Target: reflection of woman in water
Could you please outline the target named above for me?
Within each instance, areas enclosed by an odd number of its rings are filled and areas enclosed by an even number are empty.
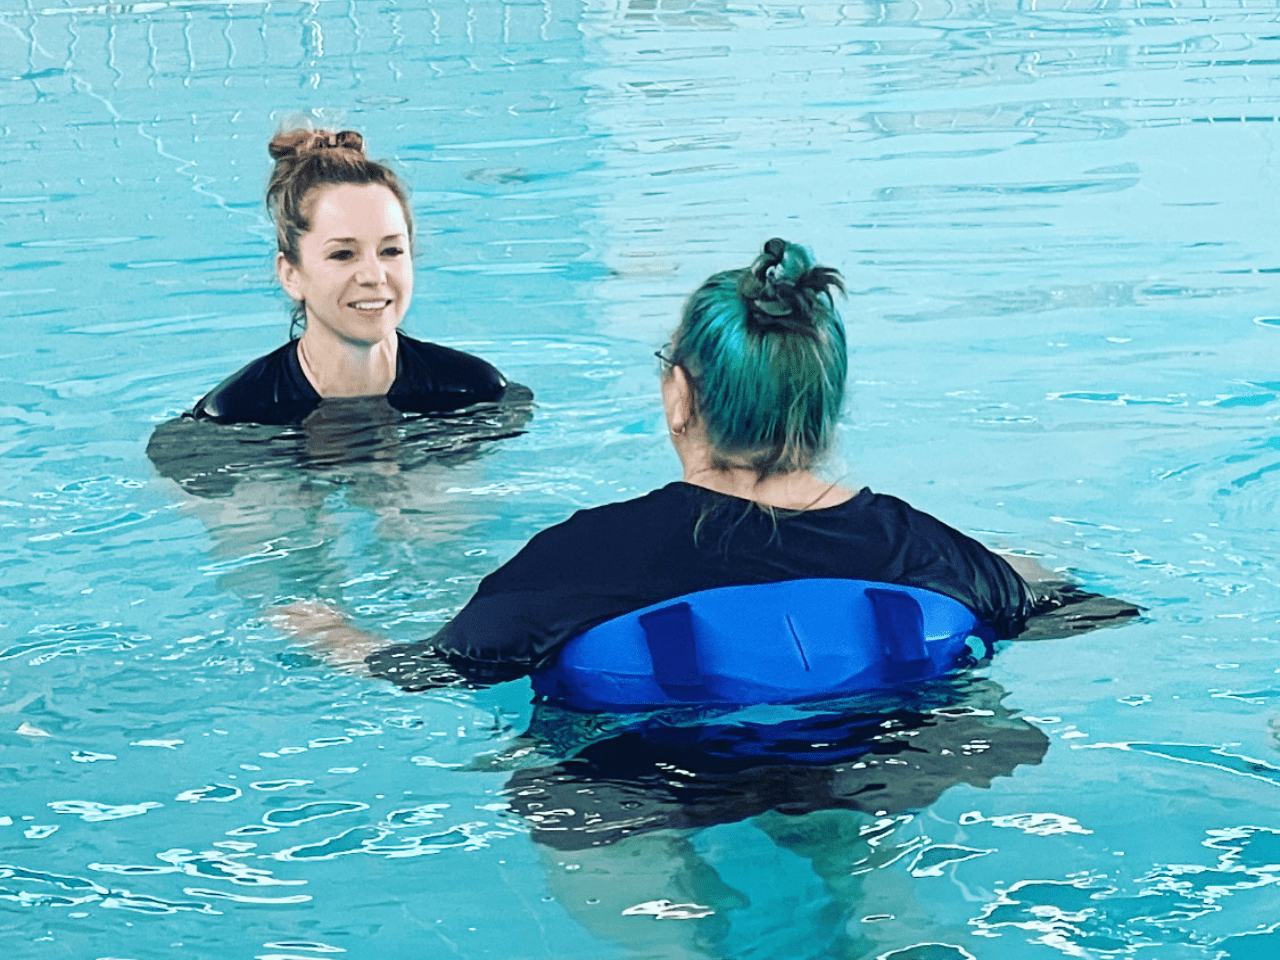
[[[275,224],[278,248],[276,267],[281,286],[295,300],[294,323],[303,327],[301,336],[236,372],[197,403],[192,415],[224,423],[288,424],[301,422],[327,398],[384,397],[391,408],[410,413],[442,412],[501,398],[507,383],[497,370],[478,357],[408,337],[398,330],[413,297],[413,226],[407,190],[393,171],[366,156],[362,137],[354,131],[331,132],[300,129],[278,133],[268,146],[276,165],[267,190],[267,205]]]
[[[983,790],[1020,766],[1039,764],[1049,744],[1044,733],[1003,706],[1004,690],[990,680],[965,676],[930,683],[907,694],[785,710],[785,719],[753,724],[745,713],[696,720],[662,715],[634,722],[610,736],[584,736],[585,743],[566,744],[563,730],[574,718],[550,704],[536,706],[531,732],[485,763],[485,769],[517,767],[503,792],[513,812],[528,825],[546,870],[549,890],[577,921],[599,937],[624,943],[644,956],[679,958],[732,955],[739,924],[750,929],[751,916],[771,913],[759,901],[775,895],[758,864],[787,851],[806,862],[825,888],[829,909],[798,920],[812,956],[871,958],[894,943],[967,939],[964,931],[938,924],[915,892],[911,876],[992,851],[955,846],[955,834],[940,822],[929,828],[940,844],[923,841],[913,816],[959,783]],[[697,831],[736,825],[712,842],[695,842]]]

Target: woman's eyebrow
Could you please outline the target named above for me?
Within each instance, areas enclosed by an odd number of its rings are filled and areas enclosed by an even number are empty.
[[[358,238],[352,237],[332,237],[326,239],[323,243],[328,244],[339,243],[337,244],[358,243]],[[386,235],[379,239],[379,243],[391,240],[407,240],[407,234],[401,232]]]

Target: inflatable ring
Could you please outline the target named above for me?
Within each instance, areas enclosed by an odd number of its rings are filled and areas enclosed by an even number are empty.
[[[536,694],[582,710],[626,712],[683,704],[736,705],[814,700],[913,683],[951,671],[975,635],[989,646],[992,636],[967,607],[953,598],[922,588],[847,579],[808,579],[707,589],[664,601],[592,627],[567,643],[550,665],[532,675]]]

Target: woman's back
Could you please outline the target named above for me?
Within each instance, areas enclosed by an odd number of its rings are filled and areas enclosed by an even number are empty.
[[[766,511],[753,503],[683,482],[676,482],[638,498],[578,512],[568,520],[536,535],[513,559],[484,579],[466,608],[429,642],[460,667],[502,663],[519,673],[538,668],[573,637],[602,622],[667,599],[719,587],[816,578],[866,580],[926,588],[960,601],[1000,636],[1016,635],[1031,610],[1031,596],[1022,580],[1003,560],[975,541],[900,500],[864,490],[837,506],[805,511]],[[404,686],[413,686],[411,648],[392,648],[372,669]]]

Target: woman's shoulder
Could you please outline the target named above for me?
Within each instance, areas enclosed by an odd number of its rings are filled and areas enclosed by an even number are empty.
[[[499,399],[507,388],[507,380],[496,367],[481,357],[435,343],[417,340],[403,333],[399,333],[396,379],[388,393],[388,400],[399,409],[408,412],[436,412]]]
[[[899,497],[863,489],[845,503],[823,511],[814,511],[812,515],[822,526],[821,516],[826,516],[825,530],[828,536],[844,537],[861,545],[875,544],[884,561],[903,574],[916,569],[968,568],[974,564],[1004,566],[987,547],[965,533]]]
[[[890,494],[875,492],[867,487],[862,487],[851,498],[827,511],[833,516],[863,524],[873,523],[879,526],[909,528],[932,528],[936,527],[951,528],[931,514],[914,506],[903,498]]]
[[[687,515],[691,497],[687,484],[677,481],[635,497],[577,510],[565,520],[542,531],[539,535],[550,534],[554,536],[581,537],[588,534],[621,536],[630,531],[637,530],[652,532],[666,521],[680,522]]]
[[[191,416],[223,423],[252,423],[279,425],[299,422],[320,402],[320,398],[302,372],[297,359],[296,341],[291,340],[267,354],[252,361],[223,381],[196,403]]]

